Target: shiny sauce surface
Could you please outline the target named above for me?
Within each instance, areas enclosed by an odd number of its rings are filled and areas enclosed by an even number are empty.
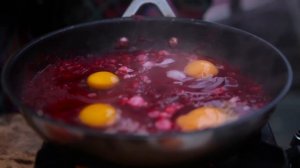
[[[37,113],[69,124],[96,129],[109,133],[151,134],[156,133],[171,132],[192,131],[215,127],[238,118],[263,106],[267,103],[267,98],[260,85],[231,67],[226,63],[211,58],[183,52],[173,52],[165,50],[150,50],[148,51],[120,52],[61,60],[48,66],[36,75],[24,88],[23,97],[25,104],[36,109]],[[199,60],[211,63],[216,69],[211,70],[214,74],[203,75],[200,77],[196,75],[200,65]],[[100,84],[92,79],[88,80],[91,74],[95,74],[98,72],[105,72],[108,79],[104,85],[100,75]],[[105,108],[107,113],[99,115],[96,111],[89,113],[88,109],[92,112],[98,106],[88,107],[97,103],[99,108]],[[116,81],[109,75],[118,79]],[[94,121],[95,117],[101,118]]]

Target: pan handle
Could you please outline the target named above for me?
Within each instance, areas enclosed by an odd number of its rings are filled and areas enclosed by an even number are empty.
[[[136,14],[137,12],[140,8],[141,7],[146,4],[152,4],[156,6],[160,11],[163,15],[165,17],[176,17],[176,16],[172,9],[168,3],[167,0],[133,0],[127,9],[124,13],[122,17],[130,17]]]

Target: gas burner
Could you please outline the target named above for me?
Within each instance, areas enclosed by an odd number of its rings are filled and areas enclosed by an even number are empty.
[[[284,153],[282,149],[277,146],[271,129],[268,123],[265,127],[263,127],[259,134],[254,135],[243,145],[238,149],[233,152],[224,154],[205,160],[194,160],[180,164],[174,166],[173,164],[172,168],[181,167],[179,168],[185,167],[192,168],[201,166],[201,168],[269,168],[287,168],[288,163]],[[100,160],[65,147],[52,144],[48,143],[44,143],[37,156],[35,168],[79,168],[96,168],[103,167],[118,168],[122,168],[122,166],[114,164],[104,160]]]

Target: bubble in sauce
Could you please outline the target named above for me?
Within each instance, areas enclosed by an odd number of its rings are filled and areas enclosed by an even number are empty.
[[[169,46],[172,48],[174,48],[178,46],[178,38],[174,37],[171,37],[169,40]]]
[[[127,48],[129,45],[129,39],[126,37],[121,37],[120,39],[119,37],[118,43],[118,47],[123,48]]]

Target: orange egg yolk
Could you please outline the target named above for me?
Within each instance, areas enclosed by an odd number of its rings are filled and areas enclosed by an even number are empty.
[[[203,107],[193,110],[185,115],[183,115],[177,118],[176,123],[182,130],[183,131],[188,132],[213,127],[220,125],[226,121],[228,117],[227,116],[223,111],[223,110],[218,108],[212,107]]]
[[[190,61],[192,62],[188,63],[184,69],[184,72],[189,76],[196,78],[205,78],[217,75],[218,73],[218,68],[212,63],[208,61],[204,60],[196,60],[194,61]]]
[[[96,103],[97,104],[93,104],[89,105],[82,109],[79,115],[79,120],[84,124],[93,127],[102,127],[111,125],[114,123],[115,123],[117,117],[117,113],[115,108],[108,104]]]
[[[119,82],[119,77],[114,74],[110,72],[104,71],[99,71],[101,72],[96,72],[88,76],[87,81],[88,86],[93,89],[101,90],[102,89],[109,89],[113,87]]]

